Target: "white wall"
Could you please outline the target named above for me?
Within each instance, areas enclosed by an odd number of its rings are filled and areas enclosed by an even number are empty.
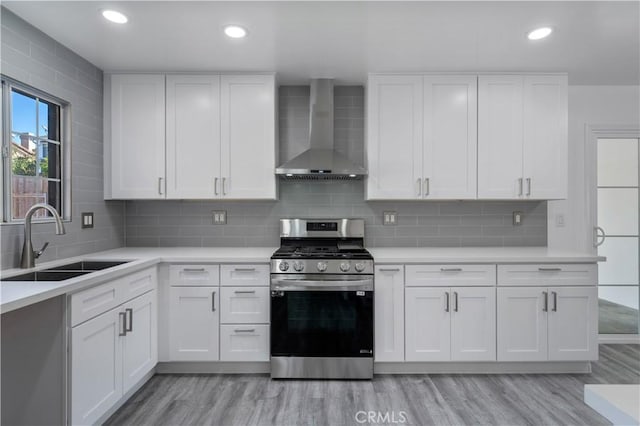
[[[548,244],[549,248],[570,249],[593,252],[592,241],[592,232],[588,214],[590,208],[587,204],[585,177],[586,160],[585,155],[586,136],[585,131],[587,125],[627,125],[640,126],[640,86],[569,86],[569,121],[568,125],[569,151],[569,198],[565,200],[548,202]],[[565,227],[556,227],[556,214],[565,214]]]

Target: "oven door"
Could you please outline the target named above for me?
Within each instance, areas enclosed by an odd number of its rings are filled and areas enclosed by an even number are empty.
[[[303,357],[373,357],[373,314],[374,298],[372,277],[338,275],[334,276],[326,275],[292,275],[284,277],[272,276],[271,283],[271,356],[276,357],[288,356]]]

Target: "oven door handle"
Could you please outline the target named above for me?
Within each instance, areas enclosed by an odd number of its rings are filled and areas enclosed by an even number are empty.
[[[317,280],[295,279],[271,278],[271,290],[282,291],[296,290],[311,291],[338,291],[343,290],[352,291],[356,290],[373,291],[373,278],[350,280],[346,279],[340,280]]]

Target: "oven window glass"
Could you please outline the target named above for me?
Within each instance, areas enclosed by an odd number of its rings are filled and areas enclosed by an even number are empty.
[[[341,357],[371,357],[373,348],[373,292],[359,292],[353,291],[288,291],[280,295],[272,295],[272,308],[271,339],[273,356]]]

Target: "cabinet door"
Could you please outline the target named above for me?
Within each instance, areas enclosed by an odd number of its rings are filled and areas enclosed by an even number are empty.
[[[119,334],[123,331],[124,321],[119,309],[116,308],[73,328],[71,332],[71,424],[93,424],[120,399],[123,393],[122,380],[122,361],[121,338]]]
[[[477,76],[425,76],[424,81],[424,108],[423,189],[423,197],[429,199],[475,199],[477,195]]]
[[[111,198],[120,199],[160,199],[165,197],[165,75],[111,75],[110,86],[110,141],[106,141],[105,150],[110,145]]]
[[[402,265],[387,265],[375,267],[375,307],[374,311],[375,333],[375,361],[404,361],[404,271]]]
[[[218,349],[219,327],[219,289],[215,287],[170,287],[170,330],[169,341],[171,361],[213,361],[219,359]]]
[[[451,328],[450,299],[449,288],[422,288],[414,287],[405,289],[405,308],[406,312],[405,323],[406,361],[449,361],[451,357]]]
[[[495,76],[480,76],[478,82],[478,198],[485,199],[513,199],[520,198],[523,194],[523,153],[523,76],[513,75],[497,75]]]
[[[166,108],[167,198],[180,199],[208,199],[217,197],[220,191],[220,77],[213,75],[168,75],[166,83]]]
[[[269,350],[269,325],[264,324],[258,325],[221,325],[220,346],[220,361],[269,361],[270,357]]]
[[[451,359],[455,361],[496,361],[496,296],[494,287],[452,287],[451,332]]]
[[[120,310],[125,312],[127,322],[126,326],[127,330],[126,335],[122,340],[123,354],[123,394],[128,391],[156,366],[158,353],[157,346],[157,306],[156,291],[153,290],[140,296],[125,304]]]
[[[221,76],[221,189],[223,198],[242,199],[276,199],[275,152],[275,84],[273,75],[241,75],[239,76]]]
[[[549,345],[548,349],[549,360],[566,361],[597,360],[598,356],[598,324],[597,287],[555,287],[549,288],[549,298],[548,327]]]
[[[545,300],[545,293],[548,293],[547,289],[542,287],[521,287],[517,288],[497,288],[497,361],[547,361],[547,304]]]
[[[563,199],[567,197],[568,163],[567,114],[567,76],[526,76],[524,80],[524,160],[525,196],[532,199]]]
[[[375,75],[369,77],[367,92],[367,131],[366,154],[368,167],[367,188],[366,198],[371,200],[378,199],[414,199],[421,198],[422,179],[422,76],[393,76]]]

